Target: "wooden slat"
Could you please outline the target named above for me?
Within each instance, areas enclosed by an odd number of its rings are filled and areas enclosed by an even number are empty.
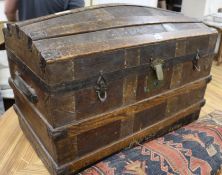
[[[68,82],[61,82],[57,84],[50,85],[48,84],[43,80],[35,75],[29,68],[24,65],[26,64],[20,60],[22,59],[17,58],[8,48],[8,54],[9,58],[8,58],[10,62],[15,62],[16,64],[19,68],[24,74],[28,74],[32,79],[38,86],[39,88],[45,92],[52,94],[62,93],[72,91],[77,91],[81,89],[93,87],[95,86],[95,83],[98,79],[99,75],[94,75],[93,77],[92,73],[90,78],[80,79],[73,80]],[[116,70],[112,72],[111,69],[107,69],[111,72],[103,72],[104,77],[106,77],[106,81],[109,82],[120,80],[120,79],[125,78],[130,75],[139,74],[144,71],[152,69],[150,63],[144,63],[142,66],[139,62],[136,66],[128,67],[124,68],[120,70]],[[192,61],[193,59],[196,55],[196,53],[188,55],[173,58],[169,58],[165,59],[164,65],[167,67],[171,67],[171,65],[175,65],[179,63],[183,63],[186,61]],[[212,53],[208,54],[208,53],[203,51],[202,53],[204,56],[200,59],[207,59],[207,58],[212,56]],[[138,55],[138,59],[140,59],[139,57]],[[65,65],[61,65],[62,67]]]
[[[205,87],[211,78],[211,76],[208,76],[191,83],[187,84],[183,86],[154,96],[149,98],[130,105],[125,106],[111,112],[109,112],[101,114],[82,120],[73,122],[68,125],[60,127],[55,129],[51,126],[40,112],[32,103],[30,103],[20,90],[16,88],[15,84],[11,81],[10,82],[11,85],[16,94],[24,101],[25,101],[28,106],[39,116],[39,120],[42,120],[47,127],[51,130],[52,133],[56,133],[57,131],[68,130],[69,134],[73,136],[73,135],[80,134],[87,131],[100,127],[112,122],[122,120],[126,120],[129,116],[125,114],[132,114],[140,112],[147,108],[147,109],[155,106],[156,105],[163,103],[166,99],[183,94],[187,90],[194,90]]]
[[[169,16],[136,16],[136,13],[135,16],[131,17],[122,17],[110,19],[102,20],[103,19],[98,19],[95,21],[84,21],[77,23],[71,23],[70,25],[70,22],[64,25],[59,25],[49,26],[43,27],[41,24],[41,29],[37,28],[35,30],[35,26],[29,25],[26,34],[31,37],[33,41],[52,38],[78,34],[92,32],[117,28],[123,28],[135,26],[152,25],[156,24],[173,23],[196,23],[199,21],[183,16],[173,16],[175,17]],[[77,18],[74,15],[73,18]],[[101,16],[103,15],[102,13]],[[28,32],[31,31],[30,33]]]
[[[59,17],[66,15],[77,13],[84,11],[89,11],[98,9],[102,9],[106,8],[119,6],[120,8],[124,6],[128,6],[141,7],[149,9],[156,9],[156,8],[139,5],[131,4],[117,3],[119,4],[113,3],[109,3],[111,4],[103,4],[91,6],[70,10],[69,10],[62,12],[50,15],[37,18],[20,22],[19,22],[15,24],[19,27],[24,27],[24,26],[39,22],[47,20],[54,18]],[[162,11],[171,14],[176,14],[180,15],[182,14],[166,10],[159,8],[158,11]]]
[[[109,39],[101,41],[91,39],[86,41],[78,39],[73,36],[65,37],[57,39],[42,40],[33,42],[38,51],[41,53],[42,57],[46,60],[48,64],[61,61],[73,59],[79,57],[87,56],[92,55],[98,53],[120,49],[135,47],[142,45],[150,44],[160,42],[171,40],[201,36],[212,34],[217,34],[216,30],[204,29],[192,29],[192,30],[165,32],[153,34],[147,34],[132,36],[121,38]],[[98,34],[99,36],[99,31]]]
[[[107,123],[120,120],[125,120],[129,118],[129,115],[143,111],[144,109],[148,109],[153,107],[164,102],[165,100],[182,94],[187,90],[194,90],[200,88],[202,88],[207,85],[206,82],[209,77],[205,78],[197,81],[173,90],[168,91],[165,93],[160,94],[136,103],[119,109],[110,113],[108,113],[100,115],[77,122],[73,124],[70,124],[68,129],[69,135],[74,135],[79,134],[98,127],[105,125],[105,123]],[[61,127],[60,129],[66,129],[62,127]]]

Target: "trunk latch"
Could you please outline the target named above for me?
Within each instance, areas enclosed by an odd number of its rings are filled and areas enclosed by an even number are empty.
[[[200,64],[199,66],[200,52],[198,48],[196,54],[196,55],[194,59],[193,60],[193,70],[195,70],[199,72],[201,71]]]
[[[101,70],[100,74],[99,79],[98,77],[96,88],[95,86],[96,92],[98,97],[101,102],[105,102],[107,98],[107,84],[105,79],[103,75],[103,73]]]
[[[154,70],[155,70],[156,74],[158,80],[160,81],[164,80],[163,69],[163,65],[164,61],[161,59],[154,59],[156,60],[151,60],[151,65]]]

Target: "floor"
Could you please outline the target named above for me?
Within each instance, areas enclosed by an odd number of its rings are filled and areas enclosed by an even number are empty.
[[[206,101],[206,105],[203,108],[201,112],[201,116],[203,116],[215,110],[222,110],[222,64],[219,66],[216,65],[216,62],[214,62],[212,69],[211,75],[213,76],[213,80],[212,81],[208,86],[205,97]]]

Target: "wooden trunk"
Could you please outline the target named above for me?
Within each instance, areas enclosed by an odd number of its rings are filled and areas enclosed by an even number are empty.
[[[18,114],[21,127],[44,163],[52,174],[69,174],[78,172],[80,169],[97,161],[130,145],[134,142],[153,138],[193,121],[198,118],[200,109],[204,104],[204,95],[207,84],[211,79],[210,73],[217,36],[217,32],[198,21],[173,12],[146,7],[121,4],[117,5],[113,4],[80,9],[9,25],[4,31],[11,73],[10,84],[14,91],[16,103],[15,108]]]

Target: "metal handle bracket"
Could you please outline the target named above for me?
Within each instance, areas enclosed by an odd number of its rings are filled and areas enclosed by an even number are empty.
[[[98,77],[96,88],[95,86],[96,92],[98,97],[101,102],[105,102],[108,96],[107,93],[107,84],[105,79],[103,75],[103,73],[101,70],[100,74],[99,79]]]
[[[200,51],[201,50],[197,49],[196,56],[193,60],[192,63],[193,61],[193,70],[196,71],[200,72],[201,70],[199,63],[200,57]]]

